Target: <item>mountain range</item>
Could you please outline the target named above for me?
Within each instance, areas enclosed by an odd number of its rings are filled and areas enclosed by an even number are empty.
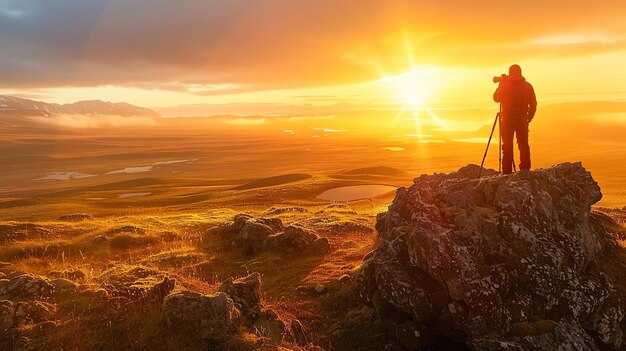
[[[14,117],[21,116],[51,117],[61,115],[94,115],[132,117],[140,117],[161,118],[159,114],[150,109],[136,106],[126,103],[115,103],[98,100],[88,100],[65,104],[49,103],[10,96],[0,95],[0,116],[10,116]]]

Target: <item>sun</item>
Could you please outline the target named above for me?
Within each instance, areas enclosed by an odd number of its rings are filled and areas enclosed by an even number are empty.
[[[437,73],[437,69],[433,67],[423,66],[414,67],[408,71],[397,75],[390,76],[386,76],[378,80],[377,83],[382,85],[391,91],[391,97],[407,109],[417,109],[426,105],[433,92],[433,85]]]

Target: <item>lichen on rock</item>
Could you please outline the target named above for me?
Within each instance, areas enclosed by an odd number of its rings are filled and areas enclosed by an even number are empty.
[[[615,239],[598,218],[592,215],[591,206],[602,198],[600,187],[580,163],[564,163],[549,168],[503,176],[492,171],[482,172],[488,176],[477,178],[478,166],[467,166],[454,173],[427,175],[416,178],[412,187],[399,189],[387,212],[378,215],[376,227],[381,238],[377,247],[366,259],[356,280],[356,288],[362,298],[371,303],[374,297],[380,299],[410,320],[428,328],[437,334],[462,341],[475,350],[550,350],[556,347],[602,343],[604,347],[620,349],[623,336],[620,324],[624,316],[624,307],[613,287],[613,282],[596,264],[616,247]],[[554,321],[557,327],[537,335],[527,336],[520,340],[513,327],[541,320]]]

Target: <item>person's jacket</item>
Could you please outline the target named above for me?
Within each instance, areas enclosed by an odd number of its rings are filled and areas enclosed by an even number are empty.
[[[500,83],[493,96],[495,102],[501,103],[502,112],[501,113],[502,118],[525,118],[529,123],[535,115],[537,106],[536,96],[533,88],[531,84],[527,82],[523,76],[518,75],[516,76],[510,76],[504,81]]]

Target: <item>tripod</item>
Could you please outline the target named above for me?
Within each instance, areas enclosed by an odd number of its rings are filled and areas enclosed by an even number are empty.
[[[493,135],[496,126],[500,118],[501,110],[501,105],[500,107],[500,111],[496,114],[495,118],[486,148],[481,164],[479,171],[478,177],[480,178],[488,151]],[[499,133],[499,164],[498,172],[502,173],[502,147],[501,124],[500,122]],[[515,162],[513,156],[513,162],[512,160],[514,172],[516,172],[516,167]]]

